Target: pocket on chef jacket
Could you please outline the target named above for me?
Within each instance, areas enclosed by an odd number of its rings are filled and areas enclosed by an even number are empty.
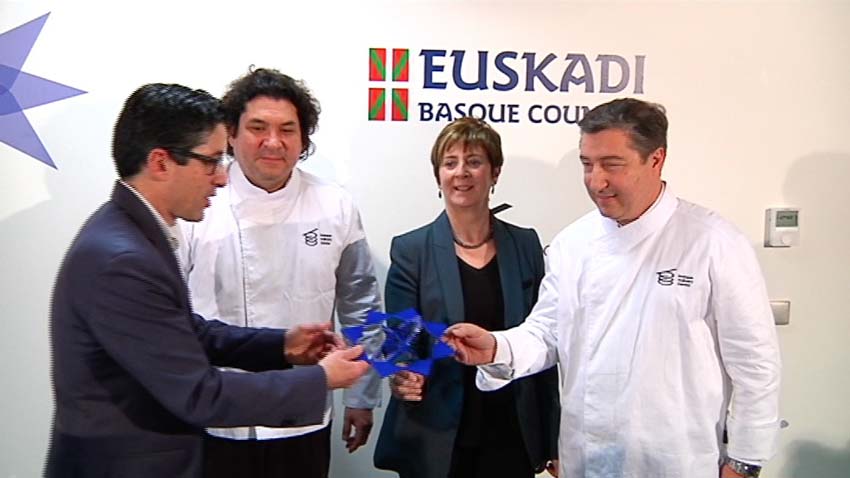
[[[671,311],[675,314],[678,319],[684,322],[701,321],[705,321],[708,310],[708,288],[695,285],[689,287],[679,286],[671,289],[670,294],[673,302]]]

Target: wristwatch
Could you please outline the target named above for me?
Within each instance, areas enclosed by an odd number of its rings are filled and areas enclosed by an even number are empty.
[[[732,470],[741,475],[748,478],[755,478],[759,477],[762,467],[758,465],[750,464],[739,461],[729,457],[727,457],[725,462]]]

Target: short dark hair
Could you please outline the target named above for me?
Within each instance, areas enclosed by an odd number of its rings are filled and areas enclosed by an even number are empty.
[[[578,124],[582,133],[592,134],[609,129],[621,129],[627,132],[631,139],[632,145],[641,155],[644,160],[659,147],[667,148],[667,136],[668,122],[665,109],[662,105],[631,98],[621,98],[597,106],[588,112]]]
[[[461,144],[468,148],[474,146],[481,146],[487,154],[488,161],[494,171],[502,167],[504,160],[500,135],[488,124],[483,120],[468,116],[460,118],[445,126],[436,139],[431,152],[431,161],[435,178],[439,181],[439,169],[442,158],[446,151],[456,144]]]
[[[194,90],[182,85],[157,83],[145,85],[139,88],[127,99],[114,127],[112,148],[113,158],[119,177],[125,179],[135,176],[142,170],[150,151],[156,148],[183,150],[191,150],[204,142],[211,131],[218,125],[224,122],[219,100],[204,90]],[[189,158],[174,155],[174,159],[180,164],[185,164]]]
[[[300,126],[302,143],[301,160],[305,159],[316,149],[310,138],[317,128],[319,115],[321,111],[320,104],[303,82],[286,75],[275,69],[260,68],[254,70],[252,66],[248,73],[232,82],[222,99],[223,108],[225,112],[225,121],[231,136],[237,134],[240,117],[244,113],[247,103],[258,97],[267,97],[280,100],[286,100],[292,103],[296,110]],[[228,145],[228,153],[232,155],[232,148]]]

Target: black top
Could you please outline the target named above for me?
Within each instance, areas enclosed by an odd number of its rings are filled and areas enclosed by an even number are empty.
[[[523,447],[513,391],[513,383],[495,391],[482,393],[475,384],[476,367],[466,366],[464,370],[463,384],[464,388],[464,396],[461,420],[456,440],[456,446],[469,447],[484,447],[495,442],[502,446],[509,442],[516,440],[517,446]],[[477,269],[458,258],[464,305],[465,321],[479,326],[490,331],[505,330],[503,297],[497,259],[495,255],[492,260],[481,269]]]

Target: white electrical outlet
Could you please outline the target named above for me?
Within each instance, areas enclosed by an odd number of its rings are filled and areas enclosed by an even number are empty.
[[[788,325],[790,322],[790,301],[786,300],[775,300],[770,302],[770,304],[774,319],[775,325]]]

